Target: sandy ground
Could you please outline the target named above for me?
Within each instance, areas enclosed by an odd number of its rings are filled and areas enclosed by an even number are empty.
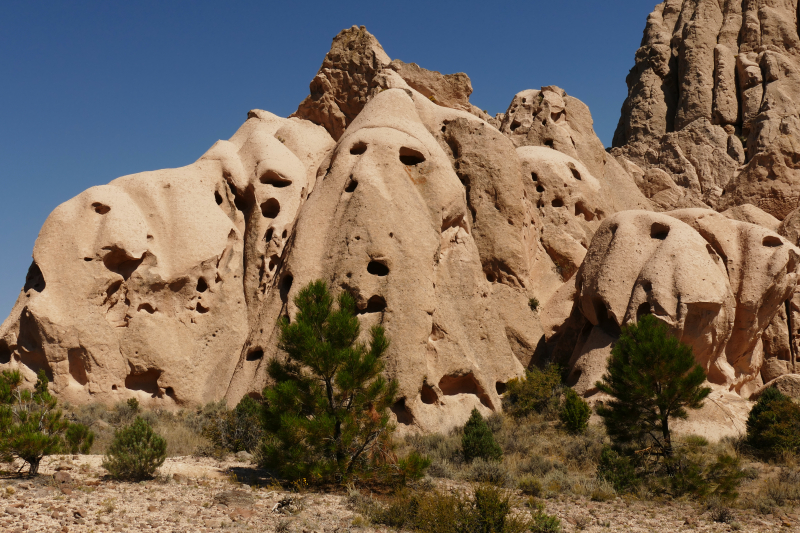
[[[167,459],[155,480],[138,483],[120,483],[104,479],[105,471],[100,467],[101,456],[61,456],[46,459],[40,467],[40,475],[35,478],[3,477],[0,481],[0,532],[127,532],[150,531],[173,532],[202,532],[222,530],[295,533],[389,532],[387,528],[363,527],[364,521],[349,508],[347,495],[310,492],[288,492],[265,482],[249,464],[233,461],[222,462],[207,458],[179,457]],[[561,518],[564,531],[613,532],[738,531],[757,532],[780,531],[800,531],[800,515],[759,515],[752,511],[733,510],[735,524],[714,523],[702,507],[689,503],[657,503],[616,499],[605,503],[573,498],[545,501],[546,511]],[[436,480],[438,488],[444,491],[464,490],[465,486],[454,482]]]

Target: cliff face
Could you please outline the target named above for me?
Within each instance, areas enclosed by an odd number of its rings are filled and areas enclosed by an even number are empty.
[[[797,22],[797,0],[668,0],[657,6],[648,19],[642,42],[627,80],[628,94],[613,141],[613,155],[629,160],[645,170],[662,168],[685,194],[662,202],[663,209],[703,204],[718,210],[749,203],[780,219],[796,208],[800,189],[797,136],[800,131],[797,108],[800,103],[800,40]],[[657,187],[666,190],[667,183]]]

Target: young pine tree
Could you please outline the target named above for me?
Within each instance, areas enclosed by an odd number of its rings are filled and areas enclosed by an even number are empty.
[[[106,453],[102,465],[113,478],[127,480],[142,480],[152,477],[156,469],[165,462],[167,444],[165,439],[156,433],[145,419],[137,417],[131,425],[115,432],[114,438]]]
[[[294,300],[298,310],[293,323],[284,318],[280,322],[280,348],[287,354],[285,359],[275,359],[270,362],[268,372],[274,383],[263,390],[264,406],[263,416],[265,436],[262,452],[264,466],[277,472],[286,479],[306,479],[311,482],[343,481],[353,476],[371,473],[388,453],[390,427],[388,411],[395,399],[398,387],[396,381],[387,381],[381,374],[384,368],[383,358],[389,343],[381,326],[371,328],[369,345],[359,342],[360,327],[354,300],[346,291],[339,296],[337,308],[325,282],[316,281],[303,288]]]
[[[502,457],[502,450],[493,437],[493,433],[480,413],[477,409],[473,409],[470,417],[465,425],[462,440],[462,451],[466,462],[470,462],[478,457],[487,460],[500,460]]]
[[[800,407],[776,388],[770,387],[763,392],[749,414],[746,424],[747,430],[746,443],[760,454],[768,457],[777,455],[785,451],[793,453],[800,451]]]
[[[591,409],[586,401],[581,398],[573,389],[567,388],[565,392],[565,401],[559,415],[561,421],[569,432],[574,433],[583,433],[588,426],[588,422],[591,415]]]
[[[687,418],[687,409],[699,409],[712,389],[703,386],[705,374],[701,366],[696,363],[692,350],[669,333],[666,326],[651,315],[645,315],[637,323],[624,327],[609,359],[607,372],[596,385],[598,389],[614,398],[610,402],[597,408],[598,414],[603,417],[608,434],[615,442],[623,444],[635,443],[653,446],[662,456],[671,457],[672,451],[670,420]]]
[[[0,375],[0,459],[10,462],[17,457],[29,466],[29,475],[36,475],[41,461],[44,456],[65,452],[74,453],[87,453],[93,443],[94,435],[85,425],[71,423],[63,417],[62,411],[58,408],[56,399],[49,393],[48,386],[49,381],[43,369],[38,372],[38,378],[33,391],[21,389],[22,379],[20,372],[16,371],[3,371]]]

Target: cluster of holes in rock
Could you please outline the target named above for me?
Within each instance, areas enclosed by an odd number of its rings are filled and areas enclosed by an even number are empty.
[[[368,273],[381,277],[386,276],[390,273],[389,267],[382,262],[378,261],[369,261],[367,268]]]
[[[93,202],[92,207],[96,213],[103,215],[109,212],[110,211],[110,207],[106,205],[99,202]]]
[[[263,217],[273,219],[277,217],[280,212],[280,204],[276,198],[270,198],[261,204],[261,209]]]
[[[446,395],[470,394],[478,397],[482,404],[491,409],[493,408],[489,397],[472,372],[460,375],[446,375],[441,378],[438,384],[439,389]]]
[[[418,151],[411,148],[405,147],[401,147],[399,153],[399,158],[402,163],[407,166],[412,166],[420,164],[424,162],[425,158],[423,154]]]

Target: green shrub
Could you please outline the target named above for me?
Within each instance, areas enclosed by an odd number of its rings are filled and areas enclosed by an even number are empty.
[[[36,475],[41,461],[44,456],[65,452],[74,453],[87,453],[94,439],[94,434],[84,425],[71,423],[65,419],[56,399],[49,393],[48,386],[49,382],[44,370],[40,370],[33,391],[21,389],[22,377],[19,371],[3,371],[0,375],[0,459],[9,462],[18,457],[28,466],[29,475]]]
[[[167,442],[154,431],[148,423],[141,417],[137,417],[133,424],[116,432],[113,440],[104,458],[102,465],[109,473],[112,478],[124,480],[140,480],[152,477],[156,469],[162,465],[166,457]]]
[[[126,403],[131,412],[135,414],[140,412],[140,404],[137,398],[129,398]]]
[[[243,451],[252,452],[256,450],[260,442],[263,433],[261,425],[261,406],[260,402],[248,396],[244,396],[234,409],[220,412],[203,427],[202,433],[216,448],[233,453]]]
[[[539,308],[540,304],[539,300],[537,298],[533,297],[529,299],[529,306],[532,311],[537,312]]]
[[[760,454],[769,457],[775,457],[784,452],[797,453],[800,449],[800,406],[776,389],[771,387],[763,392],[751,410],[746,424],[747,430],[746,443]]]
[[[599,463],[597,469],[597,477],[606,481],[612,485],[617,492],[625,492],[629,491],[636,485],[638,481],[633,463],[629,458],[607,446],[602,449]]]
[[[543,491],[543,487],[540,480],[530,475],[526,475],[518,479],[518,487],[524,494],[535,497],[540,497]]]
[[[502,450],[495,440],[491,431],[480,413],[477,409],[473,409],[470,417],[465,425],[462,440],[462,450],[465,462],[470,462],[474,459],[479,458],[487,460],[500,460],[502,457]]]
[[[560,369],[555,365],[550,365],[543,370],[536,368],[527,372],[525,378],[518,378],[510,380],[507,384],[506,394],[503,399],[505,411],[511,416],[518,418],[527,416],[533,413],[541,413],[556,412],[560,403],[562,384]]]
[[[488,461],[481,458],[475,458],[470,464],[465,473],[465,478],[470,481],[485,483],[501,486],[509,484],[511,477],[505,466],[499,461],[490,460]]]
[[[694,498],[720,502],[733,502],[738,496],[738,489],[745,476],[738,458],[724,454],[718,455],[712,462],[704,461],[703,457],[691,454],[687,454],[681,451],[666,461],[664,472],[656,472],[663,475],[653,476],[650,480],[650,487],[655,491],[663,491],[674,497],[689,495]]]
[[[528,530],[534,533],[559,533],[561,530],[561,522],[557,517],[544,513],[544,505],[541,503],[535,503],[532,512],[532,521]]]
[[[560,413],[560,419],[568,431],[575,433],[583,433],[588,426],[588,422],[591,415],[591,409],[586,401],[583,400],[573,389],[567,388],[565,392],[565,400],[564,405]]]

